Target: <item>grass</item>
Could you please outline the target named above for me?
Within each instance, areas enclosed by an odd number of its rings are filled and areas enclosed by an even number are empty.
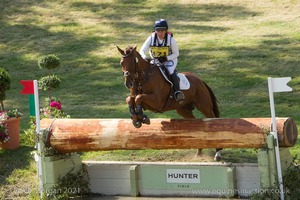
[[[267,77],[278,77],[291,76],[292,80],[289,85],[293,88],[293,92],[275,94],[276,114],[281,117],[293,117],[298,123],[300,119],[299,108],[300,94],[299,62],[300,42],[299,14],[300,4],[298,0],[238,1],[226,0],[222,1],[210,0],[201,1],[187,0],[142,1],[138,0],[90,0],[86,1],[80,0],[67,1],[55,0],[51,1],[37,0],[1,0],[0,5],[0,66],[8,70],[12,77],[12,89],[7,93],[6,108],[19,108],[24,114],[21,127],[22,131],[28,128],[29,116],[28,97],[19,94],[22,88],[19,81],[37,79],[46,75],[46,71],[38,70],[37,61],[40,56],[53,53],[61,59],[62,67],[54,72],[62,79],[61,87],[53,94],[62,100],[64,111],[74,118],[128,118],[129,114],[125,102],[128,92],[123,85],[123,79],[119,63],[120,57],[115,45],[123,47],[137,44],[139,48],[152,30],[153,22],[162,17],[168,20],[170,29],[174,34],[180,49],[178,70],[193,72],[205,80],[213,89],[218,98],[222,117],[270,117],[270,112],[267,85]],[[34,198],[34,192],[18,194],[15,188],[26,188],[33,188],[37,183],[34,162],[30,153],[35,149],[33,147],[23,146],[15,151],[0,151],[0,199],[4,195],[2,191],[7,191],[11,194],[26,199]],[[200,161],[193,158],[195,150],[170,150],[166,151],[133,151],[93,152],[81,154],[84,159],[106,160],[112,159],[163,160],[189,160]],[[252,150],[229,149],[224,151],[224,161],[243,162],[256,162],[256,152]],[[157,114],[147,112],[149,117],[178,117],[174,112]],[[300,140],[291,150],[293,155],[300,154]],[[203,160],[211,160],[212,150],[205,150]],[[46,96],[46,93],[40,91],[41,103]],[[199,113],[195,113],[198,118],[203,116]]]
[[[153,162],[157,161],[168,162],[174,161],[181,162],[214,162],[213,157],[214,159],[215,150],[211,149],[204,149],[201,156],[195,156],[198,150],[179,150],[175,149],[173,150],[127,150],[119,150],[103,152],[91,152],[85,153],[81,156],[83,160],[108,161],[107,160],[115,161],[113,160],[124,161],[129,161],[127,160],[138,161]],[[223,149],[222,152],[222,162],[253,163],[257,163],[257,150],[253,149]]]

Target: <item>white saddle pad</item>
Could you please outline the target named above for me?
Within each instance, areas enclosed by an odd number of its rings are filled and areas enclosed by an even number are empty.
[[[190,87],[190,83],[184,74],[180,73],[177,74],[180,79],[180,89],[183,90],[188,90]]]
[[[180,90],[188,90],[190,87],[190,83],[184,74],[180,73],[178,73],[177,76],[178,76],[180,80],[179,85],[180,83]],[[168,79],[164,73],[161,68],[159,68],[163,76],[171,85],[173,88],[173,83]]]

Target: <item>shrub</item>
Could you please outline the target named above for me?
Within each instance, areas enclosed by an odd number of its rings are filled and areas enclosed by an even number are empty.
[[[57,77],[57,75],[50,75],[48,76],[43,77],[38,81],[39,87],[39,88],[45,91],[50,91],[54,89],[58,88],[61,82],[60,78]]]
[[[60,66],[60,60],[57,56],[53,54],[48,54],[50,55],[42,56],[38,61],[38,66],[42,69],[47,69],[49,70],[57,68]]]
[[[6,99],[6,91],[10,89],[11,85],[11,79],[8,73],[4,68],[0,68],[0,99],[1,107],[1,111],[4,111],[4,105],[3,101]]]

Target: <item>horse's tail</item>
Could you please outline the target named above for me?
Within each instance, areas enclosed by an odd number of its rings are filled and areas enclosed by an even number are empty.
[[[216,118],[219,118],[220,117],[220,113],[218,103],[218,101],[215,95],[210,87],[203,81],[204,84],[208,90],[210,94],[212,100],[213,106],[213,111]]]

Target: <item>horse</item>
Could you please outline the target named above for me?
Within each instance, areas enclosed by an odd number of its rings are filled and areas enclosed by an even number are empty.
[[[135,47],[130,46],[123,50],[116,46],[122,57],[120,63],[122,67],[123,76],[125,80],[124,84],[130,92],[130,96],[126,97],[126,102],[128,105],[133,125],[137,128],[140,128],[144,122],[144,124],[150,124],[150,119],[143,112],[143,110],[149,110],[157,113],[162,113],[166,111],[175,110],[178,114],[184,118],[195,118],[193,111],[195,108],[201,112],[207,118],[216,118],[220,117],[220,114],[218,106],[218,100],[210,87],[202,80],[192,73],[188,72],[181,73],[186,76],[190,84],[190,88],[182,91],[185,97],[182,101],[178,102],[172,96],[173,92],[172,85],[165,79],[157,65],[143,59]],[[218,161],[221,159],[220,149],[216,149],[216,153],[214,159]],[[201,155],[201,149],[199,149],[197,155]]]

